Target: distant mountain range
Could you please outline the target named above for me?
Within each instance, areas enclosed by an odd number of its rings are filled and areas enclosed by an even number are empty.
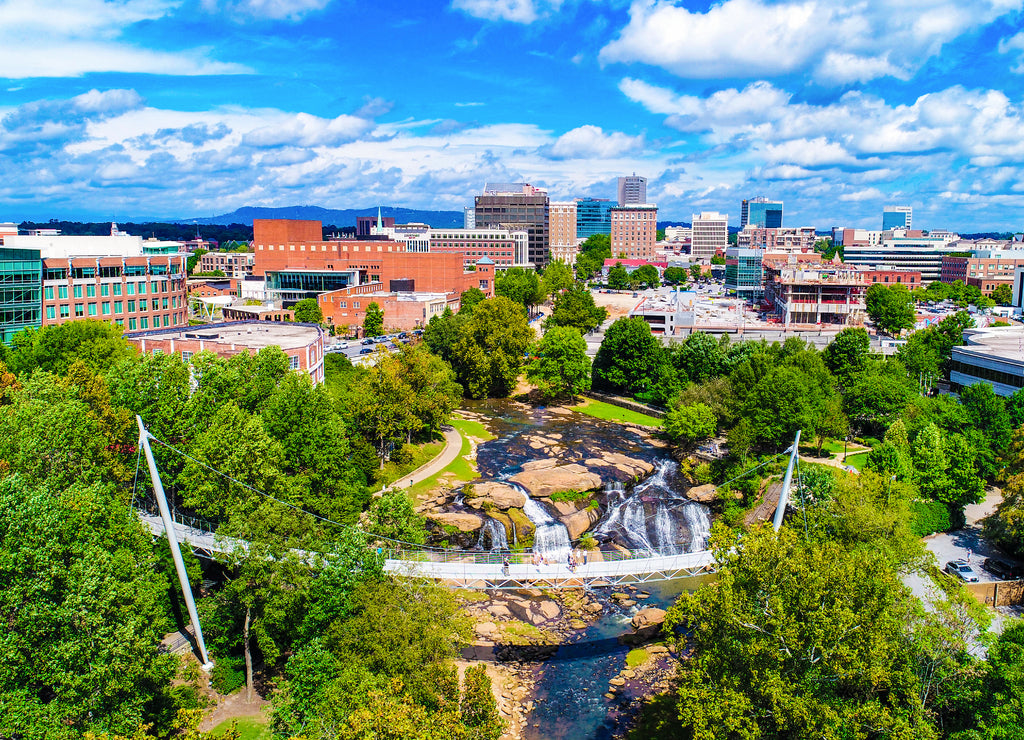
[[[316,206],[291,206],[274,208],[268,207],[242,207],[230,213],[204,218],[178,219],[175,223],[191,223],[220,225],[233,224],[241,224],[252,226],[254,219],[277,219],[320,220],[325,226],[332,225],[340,227],[355,226],[357,217],[377,215],[377,207],[358,209],[329,209]],[[397,223],[425,223],[435,228],[461,228],[464,223],[464,215],[462,211],[444,211],[422,210],[399,207],[383,206],[380,209],[382,217],[394,217]]]

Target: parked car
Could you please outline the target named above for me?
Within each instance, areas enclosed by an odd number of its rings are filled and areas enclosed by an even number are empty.
[[[375,340],[372,338],[367,338],[361,341],[362,346],[363,345],[371,345],[375,343]]]
[[[361,355],[372,354],[374,350],[372,348],[366,347],[362,349],[361,349],[359,353]]]
[[[982,567],[993,575],[1002,580],[1010,580],[1024,577],[1024,567],[1014,565],[1004,560],[996,558],[986,558],[983,562]]]
[[[948,561],[945,566],[946,572],[966,582],[979,582],[979,577],[970,564],[963,560]]]

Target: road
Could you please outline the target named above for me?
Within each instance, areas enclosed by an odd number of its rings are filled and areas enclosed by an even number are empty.
[[[930,535],[924,539],[927,548],[934,554],[940,568],[944,568],[947,561],[960,559],[969,560],[977,574],[980,582],[990,582],[999,580],[982,568],[981,564],[986,557],[1007,558],[982,537],[982,520],[994,512],[1001,499],[1001,494],[997,488],[988,488],[984,502],[966,507],[965,512],[966,524],[962,529]]]

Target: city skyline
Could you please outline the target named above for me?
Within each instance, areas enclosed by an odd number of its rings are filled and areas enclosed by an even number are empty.
[[[488,181],[525,181],[547,189],[553,200],[615,197],[616,179],[634,172],[648,179],[647,201],[658,204],[660,220],[688,221],[692,212],[721,211],[738,224],[741,199],[762,195],[785,202],[787,224],[877,228],[884,205],[912,205],[915,227],[964,231],[1020,230],[1017,204],[1024,195],[1021,99],[1024,94],[1024,43],[1020,0],[845,4],[728,0],[715,6],[644,1],[606,5],[556,0],[462,0],[428,5],[394,3],[385,8],[335,0],[128,0],[114,4],[95,0],[5,0],[0,6],[6,41],[0,54],[0,220],[210,217],[243,206],[318,205],[329,208],[361,208],[379,202],[418,208],[461,211]]]

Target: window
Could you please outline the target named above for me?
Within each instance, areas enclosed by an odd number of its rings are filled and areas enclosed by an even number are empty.
[[[130,318],[129,321],[129,331],[133,331],[137,329],[137,320],[134,318]]]
[[[190,362],[194,352],[188,351],[182,351],[181,356],[184,363]]]
[[[68,299],[68,288],[65,284],[58,287],[58,297],[61,299]]]
[[[166,311],[169,307],[169,302],[168,298],[164,297],[162,300],[162,308]]]
[[[143,299],[139,301],[139,310],[142,311],[147,311],[148,309],[148,305],[147,300]]]
[[[68,305],[64,304],[59,307],[60,313],[60,318],[68,318],[70,314],[70,310]]]
[[[122,296],[122,285],[119,283],[115,283],[113,286],[113,296]]]
[[[96,287],[94,284],[86,285],[86,297],[96,297]]]
[[[359,301],[355,301],[354,303],[353,301],[353,308],[357,309],[360,308],[360,303]]]
[[[102,302],[102,314],[105,316],[109,316],[111,313],[111,306],[110,302]]]
[[[45,288],[45,300],[54,300],[54,291],[52,286],[50,286]]]
[[[92,317],[97,315],[97,305],[94,301],[88,304],[88,316]]]
[[[55,319],[55,307],[51,305],[46,307],[46,315],[47,319]]]
[[[114,303],[114,314],[123,314],[123,304],[120,300]]]
[[[85,313],[84,310],[84,304],[75,304],[75,317],[83,317]]]
[[[138,284],[138,295],[142,295],[147,293],[147,283],[144,281],[140,281]]]
[[[135,295],[135,284],[130,282],[126,284],[126,295]]]
[[[73,294],[75,298],[82,298],[83,296],[82,289],[82,285],[75,285],[73,288]]]
[[[115,322],[118,327],[123,327],[124,324],[123,319],[115,319]]]
[[[143,329],[148,329],[148,320],[145,316],[140,319],[140,328]]]
[[[136,309],[136,304],[134,300],[130,300],[129,302],[128,300],[128,312],[131,313],[135,313]]]
[[[299,370],[299,358],[296,356],[289,356],[289,366],[290,370]]]
[[[109,284],[102,284],[101,287],[101,296],[104,297],[108,297],[109,295],[109,288],[110,288]]]
[[[153,324],[154,328],[159,328],[160,326],[160,318],[158,315],[153,317]]]

